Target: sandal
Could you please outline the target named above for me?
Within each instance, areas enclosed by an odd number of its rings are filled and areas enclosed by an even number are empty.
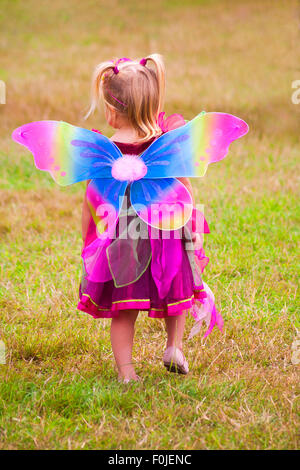
[[[188,363],[184,355],[180,349],[175,347],[176,346],[171,346],[166,349],[164,353],[163,358],[164,365],[170,373],[171,372],[178,373],[186,375],[189,371]]]

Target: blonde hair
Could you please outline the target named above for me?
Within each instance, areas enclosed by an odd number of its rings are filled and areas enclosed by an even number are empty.
[[[158,125],[157,120],[159,114],[162,110],[164,102],[165,88],[165,69],[163,60],[161,55],[157,54],[152,54],[140,60],[128,60],[120,59],[114,62],[110,61],[100,63],[95,69],[92,80],[92,93],[91,104],[88,112],[86,118],[95,111],[102,98],[106,104],[116,109],[118,113],[127,117],[130,125],[136,129],[138,135],[142,137],[140,141],[145,141],[162,133]],[[154,67],[149,67],[148,62],[153,63]]]

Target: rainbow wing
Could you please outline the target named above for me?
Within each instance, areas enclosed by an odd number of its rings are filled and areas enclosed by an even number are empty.
[[[131,186],[130,193],[131,204],[138,215],[143,221],[155,228],[163,230],[175,230],[184,226],[188,221],[192,215],[193,205],[192,198],[188,190],[181,182],[174,178],[164,178],[162,179],[143,179],[133,182]]]
[[[248,133],[248,125],[242,120],[232,115],[223,113],[203,113],[198,114],[194,119],[183,126],[165,133],[152,143],[140,157],[144,162],[147,167],[147,173],[144,178],[194,177],[201,177],[205,175],[207,168],[209,164],[223,159],[228,152],[230,143]]]
[[[119,213],[122,206],[127,185],[127,181],[119,181],[114,179],[102,178],[97,178],[90,181],[87,188],[86,197],[97,229],[99,235],[106,231],[110,236],[115,228]]]
[[[77,182],[93,178],[112,178],[111,173],[111,168],[114,161],[122,155],[118,147],[114,144],[106,137],[100,134],[59,121],[39,121],[26,124],[14,130],[12,137],[15,141],[27,147],[33,154],[36,167],[41,170],[48,171],[56,182],[63,186],[69,185]]]

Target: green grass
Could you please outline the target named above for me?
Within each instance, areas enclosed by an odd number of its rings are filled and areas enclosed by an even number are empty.
[[[299,331],[298,262],[299,212],[297,177],[299,172],[299,106],[291,104],[291,82],[300,76],[294,51],[297,38],[296,3],[261,1],[179,1],[129,2],[60,1],[47,2],[2,0],[0,7],[0,51],[1,61],[0,76],[7,84],[7,105],[0,105],[0,160],[1,164],[0,201],[1,270],[0,287],[0,337],[7,347],[7,365],[0,365],[0,449],[296,449],[299,445],[298,366],[291,361],[293,344]],[[117,56],[141,57],[151,52],[161,52],[168,66],[166,113],[181,112],[188,120],[203,109],[235,113],[250,124],[250,134],[233,144],[227,160],[210,168],[205,178],[194,184],[197,202],[204,204],[211,232],[205,239],[205,250],[211,261],[205,271],[205,279],[213,291],[225,321],[224,335],[215,330],[205,342],[199,335],[184,344],[191,371],[187,377],[170,375],[164,370],[161,360],[166,338],[162,321],[149,319],[144,312],[138,317],[134,355],[143,383],[124,386],[117,382],[109,337],[109,320],[95,320],[76,310],[80,277],[80,216],[84,184],[60,190],[48,175],[34,169],[31,155],[11,141],[10,134],[20,124],[38,119],[64,120],[111,134],[102,115],[96,115],[85,123],[82,118],[88,104],[91,71],[97,62]],[[186,337],[193,322],[189,316]]]

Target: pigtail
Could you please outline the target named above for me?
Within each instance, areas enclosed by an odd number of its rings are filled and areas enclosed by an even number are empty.
[[[163,59],[161,55],[156,53],[148,56],[143,59],[140,63],[144,60],[145,60],[144,64],[146,65],[146,61],[151,61],[154,63],[155,69],[158,85],[158,95],[159,93],[158,102],[158,108],[160,113],[163,109],[165,96],[165,68]]]
[[[91,103],[89,108],[84,118],[87,119],[96,109],[99,103],[100,99],[103,95],[103,85],[102,87],[104,77],[106,72],[110,70],[113,71],[114,66],[111,61],[107,61],[101,63],[97,65],[95,69],[92,77],[91,94]]]

